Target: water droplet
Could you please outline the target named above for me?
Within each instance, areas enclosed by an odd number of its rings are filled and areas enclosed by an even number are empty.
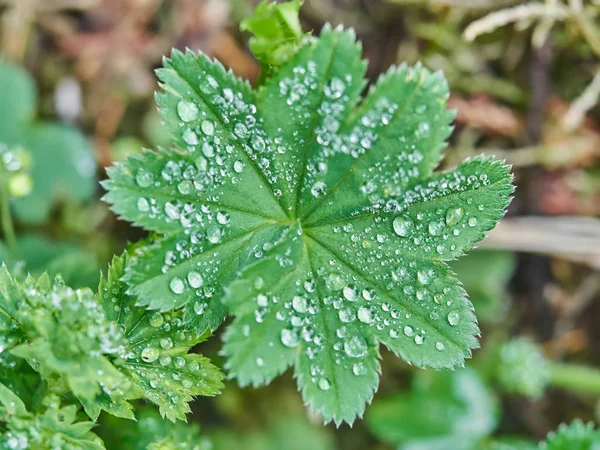
[[[325,378],[320,378],[318,382],[318,387],[322,390],[327,391],[328,389],[329,391],[330,385],[329,381]]]
[[[192,102],[182,100],[178,103],[177,107],[178,115],[184,122],[188,122],[192,121],[196,119],[198,115],[198,107]]]
[[[137,171],[136,178],[136,182],[140,187],[145,188],[150,186],[154,181],[154,175],[150,172],[145,171],[147,170],[141,169]]]
[[[171,279],[169,286],[172,292],[178,295],[183,293],[185,288],[184,282],[180,278],[176,277],[175,277]]]
[[[373,322],[374,320],[371,312],[369,308],[364,307],[360,307],[357,314],[359,320],[363,323],[369,324]]]
[[[455,326],[460,322],[460,313],[457,311],[450,311],[452,312],[448,313],[447,319],[450,325]]]
[[[142,360],[149,363],[157,360],[160,354],[159,350],[155,348],[151,347],[147,347],[149,348],[146,348],[142,351],[141,356]]]
[[[428,228],[430,234],[434,236],[438,236],[442,234],[445,227],[445,223],[438,221],[433,221],[429,223]]]
[[[442,342],[438,341],[437,343],[436,341],[435,348],[439,351],[443,351],[445,350],[445,346]]]
[[[287,347],[292,348],[297,347],[299,343],[299,339],[298,336],[294,330],[287,329],[283,329],[280,336],[282,344]]]
[[[256,364],[258,367],[262,367],[264,366],[264,362],[263,358],[259,357],[257,357],[256,360]]]
[[[343,322],[348,323],[353,321],[355,317],[353,311],[349,308],[342,308],[338,313],[339,319]]]
[[[149,207],[150,209],[149,203],[147,199],[143,197],[140,197],[137,202],[137,206],[139,211],[141,212],[145,212],[149,211]]]
[[[197,145],[199,142],[197,134],[191,129],[186,129],[183,133],[182,137],[183,139],[188,145],[193,146]]]
[[[241,173],[244,169],[245,165],[242,161],[238,160],[237,159],[234,163],[233,168],[236,173]]]
[[[415,333],[413,328],[412,327],[407,325],[403,329],[404,334],[409,337],[415,336],[414,335]]]
[[[464,211],[463,208],[459,207],[452,207],[454,208],[449,208],[446,213],[446,219],[445,217],[446,224],[447,226],[451,226],[455,225],[460,222],[460,221],[464,215]]]
[[[202,286],[203,282],[203,278],[201,274],[195,271],[190,271],[187,276],[188,283],[189,283],[192,288],[198,288]]]
[[[161,348],[167,350],[172,348],[173,347],[173,343],[172,339],[168,338],[164,338],[160,339],[160,344]]]
[[[393,229],[395,233],[399,236],[403,237],[407,237],[411,235],[414,224],[410,218],[406,216],[397,216],[393,221]]]
[[[363,375],[367,372],[365,365],[362,363],[355,363],[357,364],[353,364],[352,370],[354,375],[358,376]]]
[[[201,130],[204,134],[208,136],[212,136],[214,134],[215,128],[214,123],[208,120],[204,120],[201,124]]]
[[[368,348],[366,342],[358,336],[355,336],[345,342],[344,343],[344,350],[349,357],[355,358],[359,358],[363,356],[367,353]]]
[[[348,285],[343,288],[343,296],[349,301],[353,302],[357,300],[358,298],[358,291],[354,285]]]
[[[295,296],[292,301],[292,305],[295,311],[299,312],[300,313],[305,313],[307,310],[307,302],[306,298],[299,296]]]
[[[475,227],[477,224],[477,219],[474,217],[470,217],[468,221],[468,225],[471,227]]]
[[[195,314],[200,315],[204,313],[206,307],[206,303],[197,301],[197,302],[194,303],[193,307]]]
[[[424,338],[420,335],[416,335],[414,339],[415,344],[420,345],[422,345],[424,342]]]
[[[153,314],[152,314],[149,320],[150,325],[155,328],[157,328],[163,325],[164,321],[163,315],[161,313],[157,312]]]
[[[336,291],[338,291],[342,289],[345,285],[343,277],[338,273],[331,273],[328,277],[326,281],[326,286],[330,289]]]
[[[420,283],[424,285],[426,285],[430,284],[434,275],[434,274],[433,270],[429,269],[427,270],[421,270],[417,272],[417,278]]]
[[[179,183],[177,187],[179,192],[184,195],[188,195],[192,192],[193,188],[193,183],[189,180],[184,180]]]

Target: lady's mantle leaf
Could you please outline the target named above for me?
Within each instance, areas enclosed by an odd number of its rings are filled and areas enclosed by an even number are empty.
[[[556,431],[549,434],[544,442],[540,443],[539,450],[593,450],[600,447],[600,430],[596,429],[592,423],[585,424],[578,420],[576,420],[570,424],[561,424]]]
[[[265,384],[293,364],[304,399],[327,420],[351,422],[363,412],[378,386],[378,346],[380,342],[411,364],[438,368],[460,366],[477,345],[478,329],[470,301],[446,263],[474,247],[503,215],[513,189],[508,167],[485,157],[474,158],[445,173],[433,173],[451,129],[452,114],[446,110],[447,86],[441,74],[431,72],[421,66],[392,68],[360,103],[366,67],[353,32],[325,27],[319,38],[310,40],[279,69],[258,92],[203,55],[175,52],[158,73],[163,85],[157,97],[161,112],[180,150],[149,152],[110,168],[106,199],[120,216],[162,236],[154,243],[137,251],[126,270],[125,281],[140,303],[162,311],[184,308],[186,319],[200,330],[216,328],[225,316],[224,302],[236,318],[224,336],[229,372],[243,384]]]

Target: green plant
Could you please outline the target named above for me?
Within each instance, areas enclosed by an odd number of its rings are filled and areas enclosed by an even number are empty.
[[[88,142],[75,131],[31,124],[35,107],[33,83],[20,69],[6,65],[24,100],[6,97],[15,124],[0,128],[4,165],[1,172],[3,231],[9,248],[0,248],[4,264],[0,270],[0,447],[15,449],[97,449],[200,450],[236,447],[243,439],[247,448],[334,448],[323,422],[354,423],[373,399],[380,382],[380,343],[409,365],[437,370],[410,372],[410,388],[377,398],[365,422],[374,437],[404,449],[502,449],[537,448],[528,441],[493,436],[500,422],[498,391],[536,398],[550,385],[599,392],[597,372],[582,367],[547,362],[532,341],[502,339],[491,373],[484,363],[456,371],[478,346],[480,331],[472,304],[460,280],[482,308],[483,324],[496,322],[505,305],[504,290],[514,267],[513,255],[481,252],[458,262],[503,217],[514,190],[509,166],[485,156],[468,159],[453,169],[436,171],[452,129],[453,112],[447,110],[448,88],[443,75],[420,65],[393,67],[364,93],[366,65],[354,31],[325,26],[316,38],[302,32],[298,15],[300,0],[280,4],[262,3],[241,28],[254,34],[249,43],[263,70],[255,88],[203,54],[174,50],[157,72],[161,85],[156,100],[172,141],[168,149],[129,151],[138,139],[117,140],[112,147],[120,161],[107,170],[104,199],[118,216],[151,234],[112,260],[96,291],[91,289],[94,269],[79,247],[26,232],[16,237],[10,207],[22,225],[47,221],[54,201],[83,199],[91,195],[81,172],[60,178],[53,173],[69,167],[71,143],[90,161]],[[224,375],[209,359],[191,350],[218,329],[229,314],[230,320],[222,335],[223,366],[240,386],[270,384],[291,366],[303,401],[313,411],[312,425],[297,410],[263,420],[260,428],[234,433],[220,426],[210,434],[184,423],[194,397],[219,394]],[[562,426],[539,447],[560,450],[566,445],[597,446],[598,434],[591,425],[576,422]],[[30,204],[20,212],[17,194],[26,194],[29,177],[33,180]],[[45,157],[61,165],[39,175]],[[55,148],[68,154],[62,162],[49,151]],[[66,197],[59,187],[66,177],[70,183]],[[486,267],[485,276],[473,275],[479,267]]]

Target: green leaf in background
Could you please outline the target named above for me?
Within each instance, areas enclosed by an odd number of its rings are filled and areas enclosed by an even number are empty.
[[[100,277],[101,268],[97,256],[73,242],[61,240],[52,240],[42,234],[22,234],[17,237],[17,246],[14,252],[10,253],[6,247],[0,248],[0,261],[4,262],[12,271],[14,276],[16,269],[25,274],[30,273],[35,276],[39,276],[46,271],[52,276],[60,274],[67,285],[76,288],[86,287],[93,288],[97,287]]]
[[[310,35],[310,33],[303,33],[299,18],[299,11],[303,0],[294,0],[281,3],[275,3],[263,0],[254,11],[253,15],[243,20],[240,25],[241,31],[250,31],[254,36],[249,39],[250,48],[260,63],[262,68],[261,76],[263,80],[298,50],[304,38]]]
[[[77,408],[73,405],[61,407],[57,399],[40,414],[36,415],[28,412],[22,400],[4,385],[0,383],[0,448],[14,450],[41,449],[82,450],[101,450],[105,448],[101,440],[90,431],[94,426],[94,422],[84,422],[76,421]]]
[[[34,81],[25,70],[8,62],[0,61],[0,84],[2,88],[0,94],[0,148],[5,147],[10,151],[23,147],[31,161],[30,169],[33,180],[33,188],[29,194],[22,198],[12,199],[16,215],[20,221],[32,224],[39,224],[48,220],[53,205],[59,202],[84,200],[90,198],[97,188],[96,164],[91,143],[82,133],[71,127],[50,123],[34,123],[37,100]],[[28,186],[16,186],[18,191],[29,192]]]
[[[397,445],[403,450],[479,450],[482,438],[489,436],[495,429],[498,423],[497,404],[491,392],[476,372],[467,369],[454,372],[421,373],[417,374],[410,391],[387,398],[375,401],[366,418],[367,425],[373,434],[384,441]]]
[[[533,341],[525,337],[513,339],[503,344],[500,349],[497,361],[498,368],[495,372],[496,378],[502,389],[506,392],[518,395],[522,395],[534,398],[540,398],[543,394],[551,379],[551,370],[540,349]]]
[[[539,449],[542,450],[597,450],[600,446],[600,431],[591,423],[585,424],[579,420],[575,420],[570,424],[561,424],[555,432],[550,432],[545,441],[540,444]]]
[[[160,415],[155,409],[148,407],[142,407],[136,415],[136,421],[127,421],[111,416],[104,416],[102,422],[103,426],[100,430],[106,433],[100,433],[108,449],[146,450],[209,450],[213,449],[209,440],[203,437],[197,424],[193,423],[187,424],[180,422],[173,424],[162,419]]]
[[[353,32],[326,26],[318,39],[309,40],[257,91],[205,56],[175,51],[158,73],[163,88],[157,97],[162,115],[180,150],[147,152],[110,168],[106,199],[118,215],[160,235],[154,243],[135,251],[123,277],[139,303],[160,311],[184,309],[184,319],[199,331],[216,328],[225,317],[225,303],[236,318],[225,334],[227,369],[242,384],[266,384],[292,365],[305,402],[327,421],[351,422],[362,413],[378,387],[380,342],[412,365],[445,369],[461,365],[476,346],[479,332],[471,301],[446,263],[468,251],[502,217],[513,190],[508,166],[484,156],[468,160],[451,171],[432,173],[442,155],[453,114],[445,109],[449,91],[442,75],[420,67],[394,67],[375,84],[361,103],[366,66]]]
[[[493,323],[503,320],[510,303],[506,301],[506,293],[507,285],[515,269],[517,259],[513,253],[496,251],[475,251],[465,257],[451,263],[451,267],[463,283],[466,290],[473,302],[479,319],[484,321]]]
[[[305,417],[288,416],[284,414],[280,417],[276,418],[262,430],[256,430],[240,434],[233,433],[229,430],[221,430],[211,434],[211,438],[214,450],[227,450],[238,447],[239,442],[244,442],[244,450],[331,450],[335,448],[331,434],[324,428],[310,423]]]
[[[96,189],[96,165],[91,144],[79,131],[69,127],[52,124],[39,124],[28,129],[23,145],[30,153],[32,160],[31,171],[33,178],[33,189],[28,196],[13,200],[14,209],[18,219],[27,223],[38,224],[46,221],[49,217],[52,206],[58,202],[75,201],[82,201],[92,196]]]
[[[0,142],[11,146],[19,144],[26,135],[26,131],[29,125],[34,118],[36,110],[37,98],[35,85],[31,76],[22,68],[12,64],[7,61],[0,59]]]

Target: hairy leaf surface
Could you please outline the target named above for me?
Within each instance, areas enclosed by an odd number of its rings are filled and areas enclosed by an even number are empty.
[[[163,86],[157,97],[162,115],[178,149],[147,152],[109,169],[106,199],[118,215],[159,235],[153,243],[135,251],[123,277],[139,303],[160,311],[183,309],[185,319],[200,331],[216,328],[225,317],[225,304],[235,318],[226,333],[224,351],[230,373],[243,384],[265,384],[292,365],[305,401],[327,421],[350,422],[362,414],[378,385],[380,342],[412,365],[447,369],[462,364],[477,344],[478,327],[470,300],[446,263],[472,248],[503,215],[513,189],[508,167],[487,157],[473,158],[448,171],[434,173],[451,128],[452,113],[446,110],[448,92],[444,77],[421,66],[393,68],[376,83],[361,101],[366,66],[353,32],[324,27],[319,38],[309,40],[256,91],[204,55],[174,51],[158,74]]]

